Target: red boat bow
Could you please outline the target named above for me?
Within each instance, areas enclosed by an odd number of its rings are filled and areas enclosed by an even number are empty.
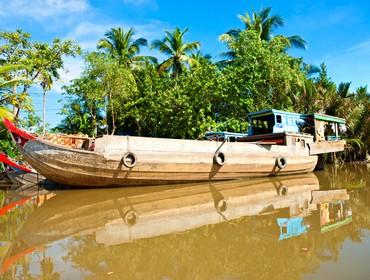
[[[37,138],[36,137],[24,131],[19,129],[8,119],[4,118],[3,121],[4,124],[8,131],[10,132],[15,143],[21,147],[23,147],[29,140],[33,140]]]

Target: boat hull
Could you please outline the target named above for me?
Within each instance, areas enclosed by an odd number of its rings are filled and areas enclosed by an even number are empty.
[[[227,180],[250,177],[283,175],[312,172],[317,162],[317,156],[308,156],[308,149],[303,148],[293,149],[285,146],[271,145],[262,145],[247,143],[239,143],[169,139],[138,137],[106,136],[96,140],[96,148],[94,152],[67,148],[36,139],[29,140],[21,149],[24,156],[31,166],[48,179],[59,184],[83,187],[133,186],[142,185],[169,184],[187,182]],[[137,159],[134,167],[126,167],[121,158],[128,152],[133,153]],[[214,160],[215,153],[223,153],[225,160],[223,165],[217,164]],[[276,164],[276,159],[283,156],[287,162],[287,166],[281,170]]]

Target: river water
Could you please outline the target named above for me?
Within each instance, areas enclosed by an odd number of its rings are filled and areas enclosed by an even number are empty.
[[[0,279],[7,279],[226,279],[370,279],[370,166],[354,165],[328,166],[324,171],[294,176],[172,186],[82,190],[70,189],[56,190],[33,186],[20,188],[14,187],[0,191]]]

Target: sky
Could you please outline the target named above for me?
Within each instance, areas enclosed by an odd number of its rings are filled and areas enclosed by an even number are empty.
[[[315,1],[301,0],[273,0],[259,1],[225,0],[189,0],[185,1],[163,0],[0,0],[0,30],[5,31],[23,30],[32,34],[32,40],[50,42],[57,37],[63,39],[73,39],[86,51],[95,50],[97,41],[112,27],[134,28],[138,37],[143,37],[150,41],[163,38],[164,30],[171,30],[176,27],[189,28],[186,39],[190,41],[200,41],[203,54],[210,54],[216,61],[220,59],[219,54],[225,50],[225,46],[217,39],[221,34],[232,28],[244,28],[237,15],[258,10],[264,7],[272,7],[272,13],[282,16],[285,22],[285,26],[276,30],[276,34],[291,35],[301,35],[308,43],[308,50],[291,50],[290,54],[297,57],[303,57],[304,61],[317,66],[324,62],[328,68],[328,72],[335,83],[352,82],[351,90],[359,86],[370,84],[370,1],[326,0]],[[82,57],[65,58],[60,80],[55,82],[53,90],[48,93],[47,106],[47,121],[52,128],[64,118],[58,114],[62,105],[59,101],[62,97],[62,85],[68,84],[70,80],[78,77],[84,66]],[[42,89],[34,86],[30,92],[38,115],[42,115]],[[164,58],[156,52],[146,48],[142,53]]]

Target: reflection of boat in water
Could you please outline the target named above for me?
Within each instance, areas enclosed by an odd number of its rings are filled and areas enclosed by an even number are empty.
[[[242,180],[211,184],[198,184],[175,188],[159,187],[148,187],[140,189],[123,189],[86,191],[82,190],[58,194],[37,210],[27,222],[22,231],[24,240],[36,241],[40,239],[47,240],[59,239],[67,236],[90,232],[96,234],[97,242],[109,245],[176,232],[183,231],[209,224],[214,224],[246,216],[250,216],[273,211],[276,209],[293,207],[306,208],[311,198],[311,192],[320,189],[315,174],[307,174],[302,176],[290,176],[279,179],[258,179],[246,181]]]
[[[0,191],[0,228],[3,229],[7,226],[11,227],[11,231],[0,231],[0,241],[1,245],[0,256],[0,260],[2,260],[2,265],[0,272],[4,272],[16,261],[26,255],[33,252],[36,248],[32,246],[28,246],[23,250],[18,251],[14,254],[9,255],[9,252],[18,246],[17,241],[14,240],[14,236],[8,236],[9,232],[19,232],[22,225],[18,219],[26,219],[32,212],[34,208],[39,206],[52,196],[54,194],[41,191],[34,192],[32,196],[27,196],[22,190],[19,192],[10,192]]]
[[[349,200],[349,196],[346,190],[342,189],[343,190],[336,190],[316,191],[312,192],[311,206],[309,211],[302,211],[301,213],[294,215],[286,215],[285,218],[283,213],[278,214],[277,223],[279,227],[279,240],[295,237],[314,230],[324,232],[334,229],[349,223],[352,221],[352,212]]]
[[[32,253],[21,259],[5,273],[4,278],[14,279],[12,271],[21,272],[25,263],[41,278],[40,256],[50,257],[54,265],[54,270],[66,278],[81,279],[87,276],[96,279],[114,278],[119,279],[136,279],[140,271],[139,279],[162,279],[164,275],[171,279],[298,279],[310,277],[315,273],[315,278],[325,278],[326,273],[316,273],[318,267],[325,266],[325,262],[338,263],[340,269],[343,264],[341,260],[342,255],[347,255],[346,251],[352,242],[357,249],[359,240],[368,240],[368,235],[363,235],[369,227],[369,210],[370,188],[350,192],[350,201],[353,212],[353,222],[324,233],[314,229],[308,218],[318,210],[309,212],[294,206],[294,200],[288,208],[273,209],[267,206],[260,215],[241,217],[229,222],[207,225],[188,230],[139,239],[130,242],[106,246],[107,243],[98,243],[94,229],[84,231],[64,237],[55,233],[49,233],[50,241],[45,238],[25,240],[25,244],[10,251],[9,258],[18,252],[22,252],[36,244],[40,244],[40,252]],[[272,234],[274,229],[278,231],[277,218],[293,218],[302,217],[305,224],[311,224],[306,234],[279,241],[279,232]],[[334,196],[333,190],[327,191],[328,186],[320,184],[320,190],[311,192],[316,198],[316,202],[334,202],[346,198],[343,191],[341,197]],[[85,204],[88,211],[100,215],[99,199],[90,195],[87,200],[73,203],[80,209]],[[129,198],[141,194],[150,195],[143,190],[140,194],[131,189],[125,195]],[[61,212],[59,217],[65,216],[73,205],[72,198],[69,208],[60,206]],[[96,192],[102,201],[109,199],[108,195],[104,196],[104,192]],[[168,188],[152,188],[151,193],[168,190]],[[34,236],[38,234],[36,226],[29,228]],[[42,206],[46,206],[57,198],[58,194]],[[14,235],[20,237],[11,240],[21,240],[25,233]],[[353,266],[353,262],[359,260],[354,257],[347,265]],[[363,248],[364,254],[359,254],[360,259],[368,252]],[[368,276],[368,268],[362,275]],[[102,222],[100,228],[110,221]],[[287,192],[282,192],[289,195],[289,183]],[[62,199],[59,203],[50,205],[61,205]],[[314,208],[312,199],[310,208]],[[71,227],[80,227],[71,223]],[[363,267],[367,267],[363,258]],[[56,216],[56,211],[50,214]],[[137,198],[136,203],[142,201]],[[136,222],[139,223],[140,214]],[[49,207],[42,211],[48,211]],[[320,220],[315,218],[316,223]]]
[[[0,164],[2,164],[7,177],[8,177],[12,184],[19,185],[25,185],[29,186],[38,184],[41,180],[46,179],[41,175],[39,175],[36,171],[29,167],[25,165],[19,164],[10,158],[6,155],[2,153],[0,153]]]
[[[262,178],[246,181],[242,180],[225,182],[187,185],[172,187],[163,186],[136,188],[84,190],[76,190],[57,193],[33,212],[25,222],[14,241],[13,246],[9,249],[6,259],[29,252],[30,248],[40,248],[49,243],[69,237],[78,236],[93,236],[96,242],[108,246],[175,233],[182,232],[208,225],[212,225],[238,219],[247,216],[255,216],[263,218],[272,217],[275,221],[274,227],[278,229],[276,218],[308,217],[312,212],[317,211],[317,203],[342,198],[344,194],[339,192],[335,195],[329,191],[319,191],[318,181],[314,173],[297,176],[289,176],[278,178]]]

